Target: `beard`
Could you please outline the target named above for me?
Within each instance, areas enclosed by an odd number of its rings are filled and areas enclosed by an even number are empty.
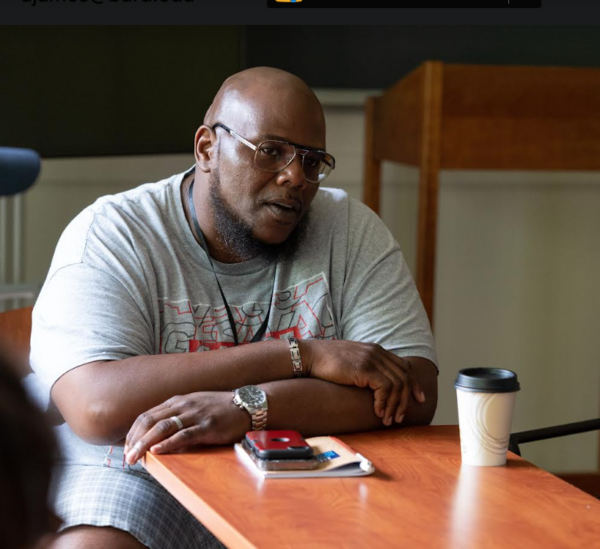
[[[310,207],[300,219],[296,226],[284,242],[277,244],[269,244],[253,236],[253,228],[235,213],[226,202],[221,191],[220,179],[218,171],[212,171],[209,178],[209,198],[220,242],[224,249],[243,261],[257,258],[266,263],[279,262],[283,263],[290,262],[297,258],[302,244],[305,240],[310,219]]]

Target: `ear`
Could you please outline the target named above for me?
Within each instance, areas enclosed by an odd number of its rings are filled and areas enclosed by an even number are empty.
[[[213,153],[216,135],[213,129],[206,125],[201,125],[197,131],[195,137],[195,158],[198,168],[203,172],[207,173],[211,171],[212,165],[212,161],[214,160]]]

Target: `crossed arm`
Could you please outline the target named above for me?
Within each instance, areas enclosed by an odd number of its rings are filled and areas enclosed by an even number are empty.
[[[89,363],[68,372],[57,381],[52,390],[53,400],[72,429],[82,438],[96,444],[118,443],[126,437],[127,460],[132,464],[147,450],[166,452],[202,444],[227,444],[240,440],[250,427],[250,415],[233,404],[231,390],[247,384],[260,385],[268,394],[268,429],[293,428],[307,436],[367,430],[398,422],[405,424],[428,424],[433,417],[437,403],[437,373],[434,364],[423,358],[413,357],[401,359],[377,345],[344,341],[307,340],[299,342],[303,361],[310,377],[306,379],[292,379],[292,369],[287,341],[271,340],[224,351],[135,357],[119,361]],[[168,418],[178,416],[186,427],[180,431]]]

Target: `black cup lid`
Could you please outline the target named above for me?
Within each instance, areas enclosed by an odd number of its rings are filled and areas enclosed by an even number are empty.
[[[475,392],[514,392],[520,390],[520,385],[518,381],[517,374],[511,370],[495,368],[468,368],[459,371],[455,384],[455,388],[466,391]]]

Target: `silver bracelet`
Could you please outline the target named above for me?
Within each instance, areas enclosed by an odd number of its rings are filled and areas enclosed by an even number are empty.
[[[289,340],[291,358],[292,362],[293,370],[294,377],[304,377],[303,367],[302,364],[299,347],[298,340],[292,336]]]

